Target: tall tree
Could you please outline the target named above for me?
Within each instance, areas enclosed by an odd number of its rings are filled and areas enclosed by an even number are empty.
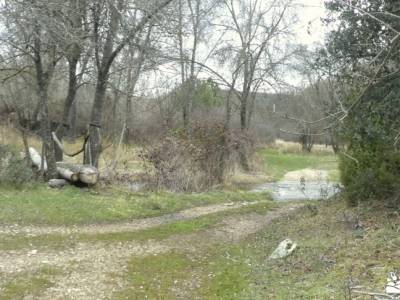
[[[290,34],[291,25],[293,25],[293,16],[291,8],[292,1],[271,1],[249,0],[244,1],[230,0],[224,0],[225,7],[229,13],[229,17],[220,26],[225,27],[230,33],[227,39],[220,50],[224,52],[224,55],[236,69],[234,74],[238,74],[238,76],[233,76],[234,83],[241,86],[236,92],[239,101],[240,121],[240,127],[243,133],[249,130],[257,93],[262,86],[269,85],[274,79],[274,74],[281,64],[283,64],[290,55],[284,51],[276,52],[276,48],[280,41]],[[249,168],[244,151],[242,151],[242,165],[245,170]]]
[[[88,40],[89,31],[87,19],[88,15],[86,0],[69,0],[61,7],[57,15],[55,24],[57,32],[56,40],[67,62],[68,70],[68,87],[63,109],[62,119],[56,131],[57,137],[61,141],[68,132],[73,135],[76,119],[76,96],[89,61],[89,56],[91,53],[91,48],[86,46],[86,40]],[[56,146],[56,161],[63,161],[63,151]],[[86,51],[85,55],[82,54]]]
[[[2,7],[3,17],[5,17],[5,24],[8,30],[7,41],[9,45],[22,55],[27,57],[32,61],[35,71],[36,87],[37,95],[39,100],[38,104],[41,127],[41,136],[43,144],[43,156],[47,161],[47,177],[52,178],[56,177],[56,162],[54,148],[51,133],[51,124],[49,114],[49,87],[57,64],[60,59],[60,55],[59,50],[54,38],[55,33],[52,26],[60,6],[60,2],[56,0],[52,1],[11,1],[4,3]],[[41,166],[44,167],[44,161]]]

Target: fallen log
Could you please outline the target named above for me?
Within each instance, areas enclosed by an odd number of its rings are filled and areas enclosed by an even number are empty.
[[[82,165],[64,162],[57,162],[57,170],[59,177],[60,177],[71,182],[81,182],[89,185],[93,185],[97,183],[99,178],[99,173],[98,169],[92,166],[88,165]],[[33,165],[37,167],[40,171],[42,157],[34,148],[30,147],[29,152]],[[44,170],[47,171],[47,164],[44,160]]]
[[[62,168],[70,171],[78,176],[78,180],[76,181],[80,181],[87,184],[92,185],[96,184],[98,181],[99,176],[99,172],[98,169],[92,166],[88,165],[82,165],[63,162],[57,162],[57,166],[58,168]]]

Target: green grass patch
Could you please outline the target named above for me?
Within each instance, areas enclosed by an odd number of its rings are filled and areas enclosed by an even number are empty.
[[[188,253],[169,253],[155,257],[136,258],[131,261],[126,276],[131,280],[127,288],[121,295],[130,295],[127,299],[142,299],[146,297],[160,299],[252,299],[256,300],[269,299],[349,299],[347,285],[350,279],[357,285],[362,285],[373,291],[383,292],[388,272],[400,269],[400,262],[397,258],[399,254],[400,240],[398,233],[400,226],[398,216],[387,211],[347,209],[343,201],[332,202],[310,203],[293,215],[275,221],[262,231],[237,244],[225,245],[215,245]],[[290,257],[278,260],[271,260],[267,258],[284,238],[290,238],[298,243],[298,247]],[[362,231],[354,229],[358,218],[363,226]]]
[[[140,258],[132,258],[128,266],[128,270],[125,275],[128,283],[127,287],[122,291],[115,295],[115,299],[236,299],[245,290],[248,285],[248,276],[250,269],[248,265],[244,263],[232,260],[233,251],[240,251],[240,249],[227,248],[220,245],[212,248],[204,249],[206,252],[193,254],[180,252],[172,252]]]
[[[107,242],[119,242],[136,240],[139,241],[143,241],[152,239],[157,240],[165,239],[174,235],[191,233],[212,228],[218,225],[223,217],[243,214],[254,213],[254,212],[262,214],[278,206],[271,202],[262,202],[256,204],[250,205],[240,208],[223,211],[189,220],[180,221],[148,229],[138,231],[128,232],[108,233],[91,235],[85,234],[79,235],[79,240],[83,241],[100,242],[98,241]]]
[[[185,234],[207,229],[208,229],[218,224],[218,216],[214,215],[210,216],[202,217],[191,220],[174,222],[170,224],[159,226],[149,229],[139,231],[127,232],[107,233],[91,235],[87,234],[83,234],[78,236],[79,241],[92,242],[117,242],[132,241],[161,240],[177,234]]]
[[[108,243],[133,241],[160,240],[165,239],[174,235],[191,233],[211,228],[217,225],[223,217],[257,212],[262,214],[279,206],[273,202],[265,201],[240,208],[220,212],[188,220],[180,221],[143,230],[111,233],[85,234],[74,234],[68,235],[50,234],[34,236],[20,235],[10,235],[6,234],[0,235],[0,250],[4,250],[37,249],[52,249],[56,250],[74,247],[78,242],[101,242]]]
[[[227,202],[248,201],[257,201],[264,200],[269,196],[261,193],[219,191],[195,194],[181,194],[165,192],[155,193],[133,193],[122,189],[88,190],[71,187],[67,187],[61,190],[49,189],[43,185],[20,190],[10,189],[0,189],[0,224],[17,224],[54,225],[70,225],[118,222],[147,217],[156,216],[198,206]]]
[[[153,255],[142,258],[134,258],[129,262],[128,269],[126,276],[128,283],[128,287],[114,296],[115,299],[176,299],[176,295],[185,292],[182,288],[182,284],[190,271],[192,263],[188,257],[184,255],[172,252],[167,254],[157,255]]]
[[[400,244],[398,233],[400,223],[397,216],[389,217],[370,212],[349,210],[343,201],[313,204],[309,204],[293,216],[280,219],[272,223],[261,232],[247,240],[231,247],[229,258],[237,265],[246,264],[251,270],[244,274],[249,286],[241,288],[241,292],[227,299],[347,299],[347,285],[350,279],[356,284],[364,286],[373,291],[382,292],[385,286],[388,272],[400,269],[400,261],[396,258],[399,253],[398,248]],[[290,238],[298,243],[298,247],[292,255],[282,260],[269,260],[268,257],[281,241],[286,238]],[[364,229],[358,230],[354,229],[358,216]],[[238,275],[234,275],[230,281],[236,282]],[[220,260],[227,256],[219,255]]]
[[[248,290],[250,284],[249,280],[250,278],[251,268],[247,260],[242,258],[246,255],[242,248],[234,245],[228,246],[221,246],[210,251],[208,260],[203,263],[200,267],[203,267],[202,284],[193,292],[194,298],[207,299],[245,299],[240,297]],[[240,260],[236,259],[237,257],[241,258]]]
[[[79,240],[76,235],[68,235],[48,234],[35,236],[23,235],[18,235],[0,234],[0,251],[5,251],[27,249],[45,249],[60,250],[74,247]]]
[[[60,270],[53,267],[43,267],[33,273],[29,273],[25,272],[14,277],[8,280],[5,284],[1,286],[0,300],[28,299],[27,296],[30,299],[35,299],[41,295],[45,290],[54,285],[52,278],[57,275],[61,274]]]
[[[336,155],[323,153],[319,154],[311,153],[312,154],[300,153],[283,153],[278,150],[265,148],[258,151],[258,155],[262,158],[264,172],[270,176],[275,180],[280,180],[288,172],[308,168],[319,169],[328,171],[329,179],[333,181],[339,181],[338,160]]]

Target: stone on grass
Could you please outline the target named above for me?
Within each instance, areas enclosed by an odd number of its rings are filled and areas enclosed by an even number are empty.
[[[390,295],[400,295],[400,280],[396,274],[395,272],[390,272],[387,281],[387,283],[385,292]]]
[[[49,179],[48,185],[49,187],[54,188],[61,188],[69,184],[69,182],[67,180],[63,179],[51,179],[50,181]]]
[[[289,239],[286,239],[279,244],[279,245],[270,256],[269,258],[272,259],[277,259],[284,258],[288,256],[296,249],[297,245],[296,243]]]

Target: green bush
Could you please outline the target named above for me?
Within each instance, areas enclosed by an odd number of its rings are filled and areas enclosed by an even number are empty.
[[[400,79],[388,82],[380,83],[372,87],[362,100],[362,104],[349,115],[345,128],[345,137],[349,143],[345,154],[341,155],[340,161],[341,179],[345,189],[345,193],[350,204],[354,204],[368,199],[381,200],[393,200],[400,203],[400,155],[399,146],[396,139],[400,126]]]
[[[350,204],[355,205],[360,201],[372,199],[381,200],[392,199],[400,194],[400,154],[393,152],[372,152],[365,149],[364,151],[357,151],[357,153],[353,153],[357,159],[358,163],[346,156],[341,155],[340,162],[341,178],[342,182],[345,187],[345,194]]]
[[[27,164],[26,160],[22,157],[18,151],[9,146],[5,145],[0,145],[0,185],[7,185],[20,186],[27,183],[31,182],[34,178],[34,174],[31,168]]]

